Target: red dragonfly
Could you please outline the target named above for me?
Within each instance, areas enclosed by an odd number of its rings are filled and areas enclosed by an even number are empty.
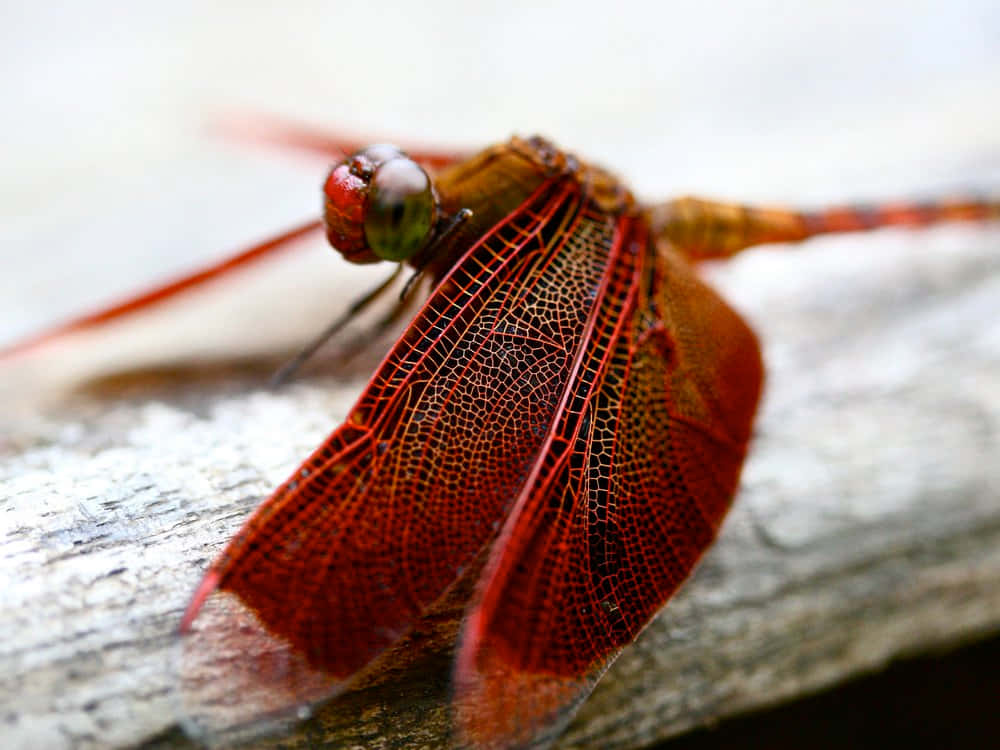
[[[183,617],[182,695],[187,726],[200,738],[233,738],[295,715],[369,676],[409,633],[427,628],[458,602],[465,613],[458,636],[453,675],[456,744],[478,748],[538,747],[555,738],[619,652],[632,642],[687,577],[716,534],[737,488],[764,377],[759,345],[750,327],[696,274],[700,260],[729,257],[750,246],[895,225],[920,226],[942,221],[1000,219],[1000,201],[966,201],[870,206],[802,213],[683,198],[652,206],[639,205],[619,179],[537,138],[514,139],[471,156],[412,153],[379,144],[342,158],[325,181],[325,217],[197,274],[65,326],[48,336],[104,325],[271,252],[305,232],[323,227],[332,245],[349,261],[406,263],[434,282],[433,292],[374,374],[347,418],[255,513],[212,564]],[[345,143],[290,131],[289,142],[329,153],[346,152]],[[380,287],[354,307],[366,306],[385,289]],[[386,320],[406,308],[401,300]]]

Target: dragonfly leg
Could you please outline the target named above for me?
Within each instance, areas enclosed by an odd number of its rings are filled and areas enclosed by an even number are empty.
[[[372,342],[377,340],[398,321],[409,313],[415,302],[421,299],[421,295],[416,293],[415,289],[420,286],[419,282],[425,277],[421,271],[415,271],[407,281],[396,302],[369,330],[344,346],[338,353],[338,359],[341,364],[347,363],[362,351],[369,347]]]
[[[275,372],[270,381],[270,387],[275,388],[287,383],[306,361],[324,344],[335,335],[356,315],[360,313],[385,292],[395,282],[404,267],[400,263],[389,276],[377,286],[370,290],[353,302],[345,312],[339,316],[290,360]],[[394,310],[403,304],[402,300],[394,306]],[[380,329],[385,327],[379,321]]]
[[[365,348],[370,341],[377,339],[410,310],[413,302],[420,297],[414,292],[427,275],[426,266],[415,269],[406,281],[394,305],[375,325],[365,336],[347,344],[339,354],[341,363],[347,362]],[[435,241],[439,242],[443,240],[472,216],[472,210],[463,207],[451,220]],[[345,320],[357,311],[352,310],[347,313]],[[395,274],[386,282],[387,286],[395,278]],[[381,287],[376,291],[375,296],[382,291]],[[396,273],[403,268],[401,264]]]
[[[905,202],[838,207],[813,211],[799,211],[739,205],[685,197],[649,208],[650,225],[655,239],[666,242],[685,255],[695,260],[729,257],[751,246],[769,243],[797,242],[822,234],[862,231],[891,226],[906,226],[915,227],[950,221],[976,221],[1000,217],[1000,200],[959,200],[910,203]]]

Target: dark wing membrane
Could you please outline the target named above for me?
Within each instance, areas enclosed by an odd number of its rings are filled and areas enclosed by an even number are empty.
[[[557,735],[621,648],[632,641],[679,586],[713,538],[735,491],[761,386],[762,367],[756,338],[742,320],[681,261],[648,248],[646,225],[637,219],[629,241],[643,259],[639,276],[624,263],[613,271],[617,292],[605,299],[586,357],[586,366],[569,385],[570,399],[558,415],[536,467],[498,539],[482,579],[479,598],[465,624],[455,675],[457,727],[462,741],[478,748],[539,747]]]
[[[492,537],[526,479],[551,424],[614,258],[616,220],[588,205],[575,181],[560,178],[546,183],[470,250],[438,288],[380,367],[346,420],[251,518],[210,569],[184,620],[183,699],[193,730],[217,734],[329,696],[362,667],[406,633],[414,622],[462,573]]]

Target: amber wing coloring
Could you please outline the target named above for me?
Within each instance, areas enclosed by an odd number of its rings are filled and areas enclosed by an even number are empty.
[[[360,675],[409,633],[468,600],[470,582],[479,580],[460,638],[454,674],[456,740],[478,748],[542,747],[555,737],[619,651],[635,637],[682,583],[715,535],[735,491],[761,389],[762,367],[756,338],[739,316],[697,278],[689,262],[732,255],[759,243],[800,241],[818,234],[1000,218],[1000,201],[976,199],[877,205],[799,212],[683,198],[642,209],[618,180],[537,138],[512,140],[457,163],[455,155],[424,153],[422,160],[444,167],[435,185],[398,149],[377,145],[342,159],[328,179],[325,226],[355,242],[340,249],[350,261],[405,260],[440,285],[380,367],[346,420],[257,511],[211,567],[183,618],[182,709],[191,732],[208,739],[232,739],[267,728],[268,722],[295,719]],[[0,359],[115,323],[275,252],[320,225],[313,222],[225,261],[1,353]],[[308,132],[283,129],[263,137],[326,153],[340,151],[336,142]],[[426,216],[408,229],[396,222],[417,193],[400,190],[418,176]],[[383,244],[371,248],[368,209],[378,203]]]
[[[595,208],[572,178],[549,179],[509,217],[473,246],[440,285],[378,370],[347,419],[254,515],[212,566],[184,618],[183,701],[190,727],[213,738],[262,719],[285,717],[305,705],[334,694],[352,675],[406,633],[416,619],[458,578],[496,531],[532,470],[597,317],[608,295],[609,269],[619,266],[621,219]]]
[[[668,252],[654,253],[643,220],[634,221],[629,232],[629,252],[635,272],[624,262],[613,271],[613,294],[606,299],[593,337],[587,340],[584,371],[573,380],[540,457],[503,530],[485,572],[480,597],[466,623],[455,672],[457,722],[464,742],[482,748],[525,746],[554,738],[622,647],[630,643],[679,586],[714,537],[735,491],[761,387],[762,365],[756,339],[744,322],[678,258]]]

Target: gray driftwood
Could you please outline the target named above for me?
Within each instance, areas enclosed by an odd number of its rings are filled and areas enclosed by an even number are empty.
[[[879,667],[904,654],[956,645],[1000,627],[1000,230],[979,226],[817,241],[797,251],[761,251],[708,273],[762,334],[769,371],[767,392],[739,497],[719,539],[686,587],[610,670],[567,732],[560,747],[634,748],[726,716],[792,698]],[[233,370],[169,379],[142,378],[108,384],[62,406],[12,421],[3,428],[0,473],[0,730],[4,747],[97,748],[189,746],[175,724],[171,655],[179,616],[204,567],[251,509],[341,420],[363,382],[358,377],[310,377],[274,394],[262,388],[263,370]],[[426,669],[380,691],[349,696],[294,735],[261,746],[438,747],[447,718],[447,654]]]

